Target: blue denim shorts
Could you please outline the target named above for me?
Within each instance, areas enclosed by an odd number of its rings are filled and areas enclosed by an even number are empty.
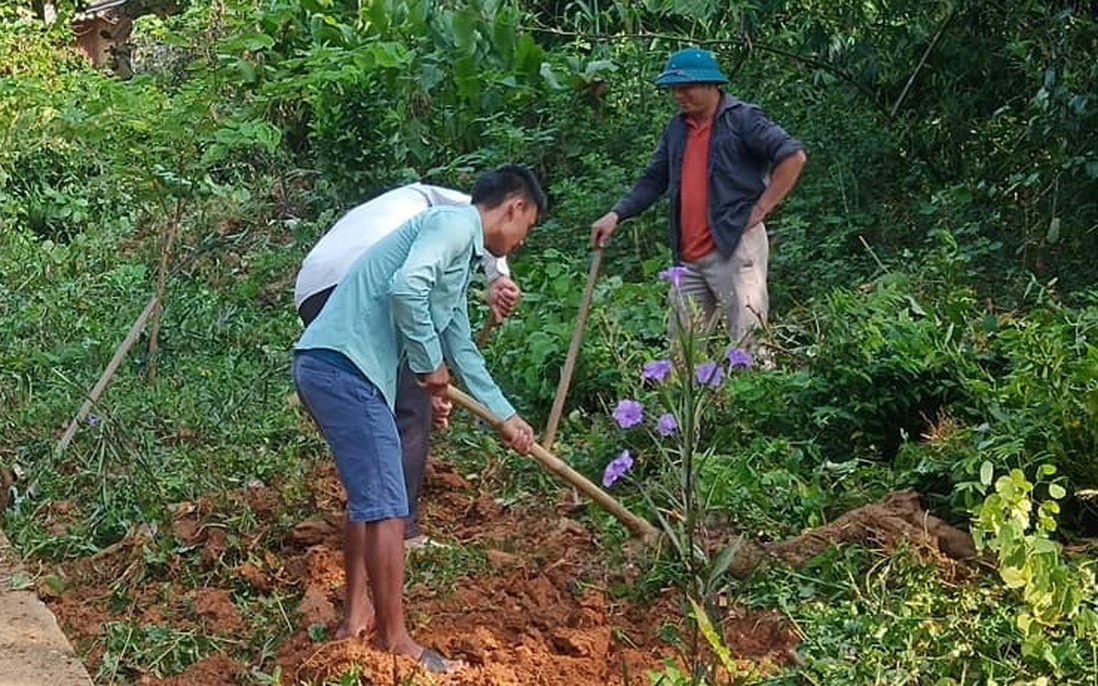
[[[293,374],[298,393],[320,428],[333,454],[348,499],[347,512],[351,522],[372,522],[408,516],[408,505],[403,472],[401,447],[394,416],[381,392],[342,354],[328,350],[307,350],[294,353]]]

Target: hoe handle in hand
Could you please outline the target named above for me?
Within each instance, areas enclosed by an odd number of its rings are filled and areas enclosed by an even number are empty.
[[[551,450],[562,414],[564,405],[578,356],[598,274],[604,251],[600,248],[595,251],[591,265],[574,332],[561,375],[542,443],[546,451]]]
[[[477,346],[480,348],[484,348],[487,344],[494,329],[499,323],[494,314],[490,311],[477,337]]]
[[[647,542],[655,541],[659,536],[659,532],[653,525],[630,512],[622,504],[540,445],[534,443],[530,454],[547,469],[565,480],[623,523],[633,534]],[[452,401],[468,410],[498,430],[505,422],[467,394],[451,385],[447,390],[448,396]]]

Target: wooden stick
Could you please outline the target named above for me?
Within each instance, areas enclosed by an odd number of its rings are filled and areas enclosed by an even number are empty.
[[[118,347],[103,373],[88,395],[58,443],[55,452],[59,457],[71,442],[80,424],[86,417],[103,392],[132,346],[136,341],[140,333],[159,302],[159,298],[154,295],[139,316],[122,342]]]
[[[563,411],[564,404],[577,360],[595,286],[603,255],[602,248],[595,250],[582,300],[576,326],[562,371],[556,394],[544,435],[542,445],[547,451],[551,450]]]
[[[648,522],[631,513],[615,499],[541,446],[535,443],[532,448],[531,453],[542,465],[571,484],[620,521],[636,536],[647,542],[654,542],[659,536],[659,530]],[[498,430],[504,422],[482,405],[465,393],[450,385],[447,390],[450,399],[468,410]]]
[[[477,340],[477,345],[480,349],[485,347],[494,329],[499,323],[493,313],[489,312],[488,316],[483,325],[479,333]]]
[[[174,218],[163,231],[161,243],[161,252],[159,257],[156,296],[160,304],[164,302],[170,261],[183,209],[182,201],[177,201]],[[148,351],[148,365],[146,371],[146,379],[150,384],[155,378],[157,369],[159,336],[162,312],[162,308],[158,305],[152,314],[150,328]]]

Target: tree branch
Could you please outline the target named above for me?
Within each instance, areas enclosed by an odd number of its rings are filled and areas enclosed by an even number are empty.
[[[899,108],[905,99],[917,76],[925,64],[928,58],[938,43],[948,25],[952,20],[956,13],[951,9],[949,13],[938,29],[934,37],[931,42],[924,51],[919,62],[907,81],[902,91],[893,105],[889,114],[889,119],[894,118]]]

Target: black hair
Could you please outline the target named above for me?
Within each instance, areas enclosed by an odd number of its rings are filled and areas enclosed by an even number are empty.
[[[475,205],[482,205],[489,210],[497,207],[513,194],[518,194],[536,206],[539,218],[544,214],[547,204],[547,198],[535,174],[526,166],[515,164],[504,164],[482,174],[478,179],[472,192],[471,202]]]

